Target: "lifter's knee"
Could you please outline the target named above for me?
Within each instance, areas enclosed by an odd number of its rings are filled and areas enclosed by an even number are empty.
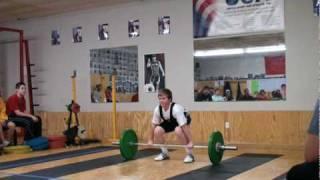
[[[7,125],[10,130],[12,130],[16,128],[16,127],[15,123],[11,122],[8,122]]]
[[[156,126],[155,130],[154,128],[154,134],[157,136],[162,136],[165,132],[163,128],[159,126]]]
[[[180,136],[181,135],[183,134],[182,128],[179,126],[178,125],[175,129],[175,133]]]

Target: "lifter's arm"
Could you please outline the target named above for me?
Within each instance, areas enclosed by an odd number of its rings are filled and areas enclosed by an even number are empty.
[[[187,140],[187,146],[188,148],[192,148],[193,146],[192,137],[190,127],[190,126],[186,124],[181,127]]]

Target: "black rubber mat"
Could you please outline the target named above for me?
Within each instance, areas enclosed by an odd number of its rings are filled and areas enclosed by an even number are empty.
[[[211,166],[211,165],[195,170],[182,174],[169,178],[169,180],[183,180],[187,179],[189,180],[191,179],[198,180],[211,179],[209,180],[215,179],[219,180],[223,179],[227,179],[237,175],[265,163],[281,156],[281,155],[259,154],[241,154],[241,155],[222,161],[220,165],[216,166]]]
[[[11,180],[22,180],[20,179],[26,180],[47,179],[52,179],[67,175],[86,171],[103,167],[107,166],[116,165],[121,163],[125,163],[125,162],[121,156],[122,155],[113,155],[106,157],[100,158],[69,164],[64,165],[51,168],[44,169],[30,172],[28,173],[16,175],[11,174],[12,176],[4,178],[2,179]],[[159,149],[143,149],[138,152],[136,158],[137,159],[141,158],[155,155],[159,153]]]
[[[110,150],[117,149],[116,147],[108,146],[102,146],[98,147],[95,147],[86,149],[67,151],[69,152],[64,152],[47,155],[34,157],[30,158],[21,159],[17,160],[4,162],[0,162],[0,170],[2,170],[19,167],[29,165],[41,163],[68,158],[72,158],[74,157],[86,155],[90,154],[97,153]]]

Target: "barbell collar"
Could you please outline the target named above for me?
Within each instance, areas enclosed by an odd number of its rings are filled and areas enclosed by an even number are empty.
[[[222,151],[227,150],[238,150],[237,146],[226,145],[222,145],[219,143],[217,143],[216,145],[216,149],[217,151],[224,150]]]
[[[112,145],[120,145],[120,142],[118,141],[116,142],[112,142]]]
[[[222,145],[221,147],[220,145],[220,149],[227,150],[238,150],[237,146],[226,145]]]

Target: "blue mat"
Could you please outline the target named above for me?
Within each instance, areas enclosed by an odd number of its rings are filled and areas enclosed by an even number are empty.
[[[0,170],[10,169],[11,168],[15,168],[23,166],[41,163],[68,158],[72,158],[74,157],[86,155],[95,153],[99,153],[105,151],[116,149],[118,149],[116,147],[112,147],[112,146],[107,147],[99,146],[101,147],[96,147],[85,149],[71,151],[41,156],[29,158],[21,159],[12,161],[2,162],[0,164]]]
[[[216,179],[218,180],[227,179],[242,173],[253,168],[268,162],[272,160],[281,156],[281,155],[259,154],[241,154],[241,155],[222,161],[220,165],[216,166],[208,166],[195,170],[182,174],[169,178],[169,180],[184,180],[186,179],[191,180],[195,180]]]
[[[104,157],[75,163],[59,166],[40,170],[34,171],[28,173],[22,174],[10,174],[13,175],[2,179],[11,180],[22,180],[20,179],[27,180],[48,179],[52,179],[67,175],[86,171],[108,166],[120,164],[125,162],[121,156],[122,155],[114,155],[112,156]],[[142,158],[155,155],[159,153],[159,149],[143,149],[137,153],[136,159]]]

